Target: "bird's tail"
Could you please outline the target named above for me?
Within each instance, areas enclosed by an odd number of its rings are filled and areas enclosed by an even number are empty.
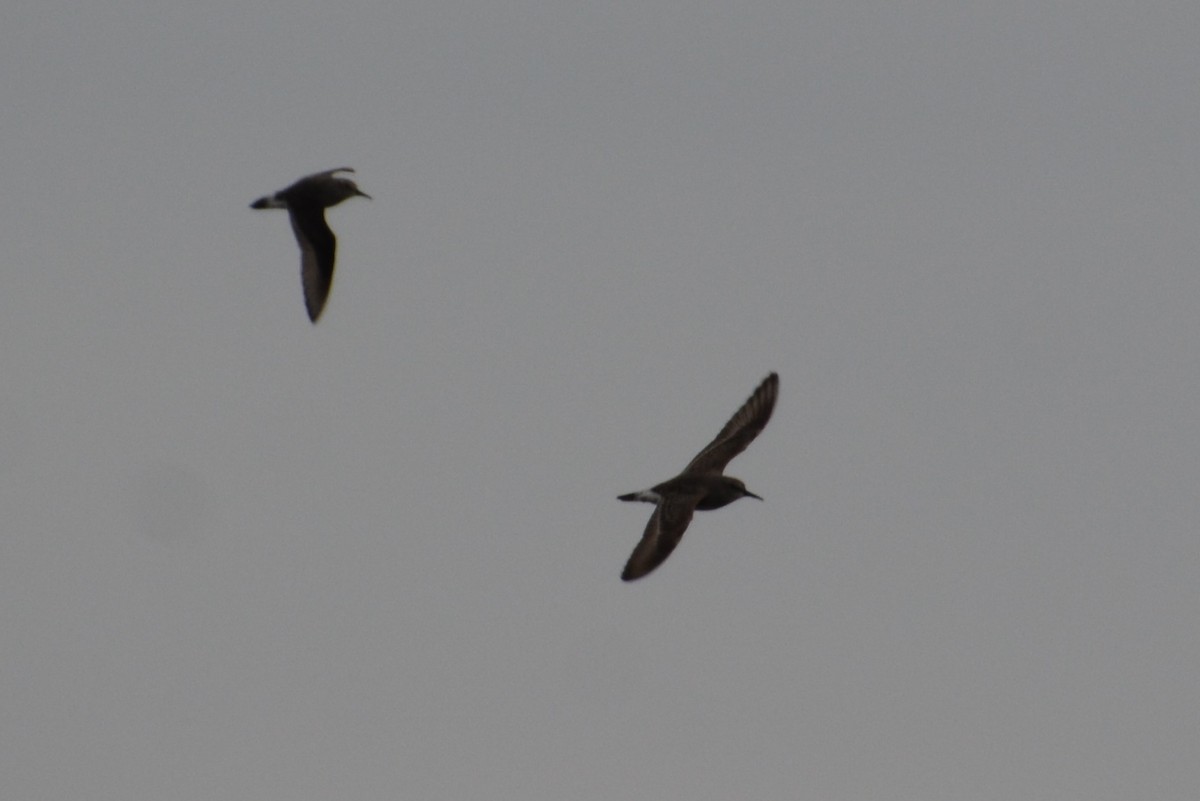
[[[287,209],[286,202],[278,198],[277,195],[269,195],[258,199],[249,206],[255,209]]]

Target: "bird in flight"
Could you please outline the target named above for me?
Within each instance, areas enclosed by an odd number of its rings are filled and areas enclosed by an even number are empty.
[[[251,209],[286,209],[297,241],[301,250],[301,275],[306,307],[311,321],[316,323],[326,303],[333,279],[336,245],[336,239],[325,219],[324,210],[354,196],[371,197],[359,189],[352,180],[335,175],[344,172],[354,172],[353,168],[343,167],[306,176],[287,187],[253,202]]]
[[[643,577],[657,568],[675,549],[688,526],[695,510],[710,510],[723,507],[742,497],[762,498],[748,490],[741,479],[723,475],[725,466],[755,439],[770,419],[778,395],[778,375],[772,371],[761,383],[750,397],[732,417],[712,442],[699,452],[680,474],[649,489],[618,496],[619,500],[648,502],[656,505],[643,534],[624,568],[622,580],[630,581]]]

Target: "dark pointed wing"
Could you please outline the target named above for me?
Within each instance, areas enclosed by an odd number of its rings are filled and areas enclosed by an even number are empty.
[[[311,321],[315,324],[323,309],[330,291],[333,277],[336,246],[335,237],[325,221],[323,210],[319,208],[291,209],[289,211],[289,218],[302,253],[301,264],[302,283],[307,311]]]
[[[766,377],[749,398],[727,423],[714,440],[699,453],[685,468],[683,473],[721,473],[730,460],[743,451],[761,432],[771,417],[778,393],[778,375],[772,372]]]
[[[631,581],[645,576],[661,565],[677,546],[689,524],[701,495],[665,497],[656,507],[648,522],[642,538],[632,553],[622,574],[622,580]]]

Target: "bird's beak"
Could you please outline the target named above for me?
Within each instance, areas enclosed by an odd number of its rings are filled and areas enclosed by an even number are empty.
[[[746,496],[755,498],[761,501],[764,500],[762,497],[748,490],[744,490],[744,495]]]
[[[374,199],[371,196],[366,193],[356,189],[357,194],[364,197],[368,199]]]

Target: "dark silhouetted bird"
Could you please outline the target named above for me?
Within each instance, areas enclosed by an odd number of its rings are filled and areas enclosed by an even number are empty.
[[[354,172],[349,167],[325,171],[304,177],[288,187],[254,201],[250,207],[256,209],[286,209],[297,241],[301,250],[301,267],[302,283],[307,311],[311,321],[316,323],[326,303],[333,279],[336,247],[336,239],[325,220],[324,210],[354,196],[371,197],[359,189],[351,179],[336,176],[341,172]]]
[[[710,510],[723,507],[742,497],[762,498],[746,489],[742,480],[722,474],[726,465],[755,439],[770,419],[778,395],[778,375],[771,372],[727,423],[714,440],[695,456],[679,475],[649,489],[618,496],[622,501],[643,501],[656,504],[642,537],[629,559],[621,578],[626,581],[641,578],[656,569],[674,550],[688,526],[695,510]]]

